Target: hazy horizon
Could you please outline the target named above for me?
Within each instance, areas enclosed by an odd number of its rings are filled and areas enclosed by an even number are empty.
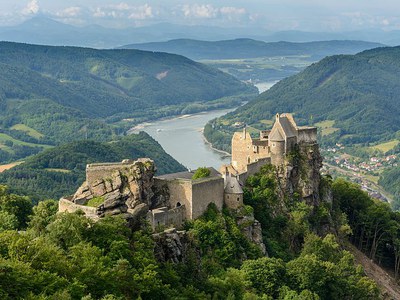
[[[374,1],[369,0],[363,1],[352,0],[348,1],[328,1],[304,0],[292,1],[288,0],[258,1],[220,1],[212,0],[208,1],[174,0],[168,1],[168,4],[160,0],[144,1],[86,0],[82,5],[82,1],[68,0],[53,1],[49,0],[34,0],[13,2],[0,0],[0,26],[6,26],[19,24],[35,16],[43,15],[67,24],[82,26],[94,24],[106,27],[118,28],[143,26],[165,22],[183,25],[202,25],[226,27],[258,28],[269,31],[295,30],[306,31],[333,31],[331,32],[362,30],[368,29],[389,30],[400,29],[400,17],[396,14],[400,5],[396,0],[385,0],[380,6]]]

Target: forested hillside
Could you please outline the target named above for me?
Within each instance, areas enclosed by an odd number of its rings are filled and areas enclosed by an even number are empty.
[[[86,48],[41,46],[4,42],[0,42],[0,160],[6,161],[26,156],[41,150],[47,145],[53,145],[88,138],[102,141],[110,140],[113,134],[121,134],[130,124],[164,116],[178,114],[190,104],[197,104],[199,108],[204,110],[240,102],[256,94],[256,88],[247,85],[224,73],[181,56],[175,55],[134,50],[97,50]],[[123,119],[130,120],[128,122],[110,125]]]
[[[157,174],[171,173],[185,170],[185,168],[163,150],[161,146],[152,138],[147,133],[141,132],[137,134],[130,135],[109,143],[94,141],[79,141],[52,148],[27,159],[24,163],[0,174],[0,182],[9,185],[13,191],[32,196],[35,200],[46,198],[58,199],[62,196],[72,194],[82,183],[85,179],[85,172],[86,164],[100,162],[118,162],[124,159],[134,159],[142,157],[148,157],[154,160],[157,166]]]
[[[123,49],[135,49],[151,51],[159,51],[178,54],[197,60],[208,59],[231,59],[246,58],[303,55],[308,56],[311,61],[318,60],[326,56],[336,54],[354,54],[361,51],[382,46],[382,44],[362,41],[320,41],[303,43],[283,42],[266,42],[243,38],[239,39],[218,41],[206,41],[187,39],[178,39],[165,42],[157,42],[137,44],[131,44],[120,47]]]
[[[269,90],[261,94],[258,98],[233,112],[213,122],[211,127],[206,128],[207,138],[218,147],[228,149],[230,140],[226,138],[236,129],[232,125],[236,122],[242,122],[259,129],[269,128],[274,115],[279,112],[293,112],[297,123],[301,125],[310,124],[325,121],[331,122],[330,130],[323,138],[324,142],[349,144],[374,142],[400,138],[400,79],[398,75],[400,71],[400,47],[387,47],[370,50],[354,55],[343,55],[327,57],[321,61],[310,66],[300,73],[279,82]]]
[[[324,178],[325,187],[332,190],[332,203],[325,203],[314,207],[294,199],[286,199],[286,211],[282,211],[282,203],[278,200],[277,185],[273,168],[267,167],[249,179],[245,188],[245,206],[238,210],[224,209],[221,213],[212,204],[202,217],[186,224],[185,259],[181,261],[161,260],[160,243],[169,239],[164,232],[153,235],[147,230],[131,231],[120,216],[106,217],[95,223],[78,213],[57,213],[57,203],[51,200],[43,201],[33,208],[29,199],[10,193],[4,186],[0,186],[0,266],[6,272],[0,272],[0,294],[3,299],[101,299],[105,300],[132,299],[310,299],[316,300],[345,299],[373,300],[380,299],[385,290],[379,290],[377,284],[367,277],[361,267],[355,264],[354,256],[346,249],[349,239],[370,257],[371,261],[379,261],[389,269],[393,267],[398,275],[398,255],[399,213],[392,212],[386,204],[375,202],[357,187],[342,180],[331,182],[329,177]],[[253,209],[263,228],[263,239],[268,249],[269,257],[263,257],[259,249],[246,238],[236,220],[253,213]],[[332,233],[326,232],[316,236],[315,231],[323,231],[327,218],[331,218]],[[390,298],[397,293],[398,287],[394,292],[386,295]]]

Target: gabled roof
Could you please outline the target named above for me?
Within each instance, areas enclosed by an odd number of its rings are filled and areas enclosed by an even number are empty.
[[[279,119],[280,125],[281,125],[284,132],[287,138],[293,137],[297,136],[297,130],[286,116],[284,117],[280,117]]]
[[[281,116],[277,115],[276,120],[269,136],[270,141],[284,141],[286,138],[295,137],[297,136],[297,126],[294,126],[293,122],[290,119],[291,116],[287,118],[286,114],[282,114]]]

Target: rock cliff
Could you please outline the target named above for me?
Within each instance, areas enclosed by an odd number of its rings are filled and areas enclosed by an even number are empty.
[[[148,159],[140,159],[133,162],[129,161],[125,161],[119,165],[96,165],[94,170],[87,171],[88,174],[87,179],[77,191],[72,198],[73,203],[81,205],[88,205],[89,201],[97,198],[96,214],[100,217],[119,214],[134,223],[138,222],[140,218],[145,216],[153,203],[152,199],[154,195],[153,189],[153,179],[156,169],[152,160]]]
[[[321,178],[320,171],[323,159],[320,153],[318,143],[300,143],[295,148],[295,149],[288,154],[283,165],[278,168],[278,178],[281,191],[283,197],[288,196],[293,196],[296,192],[300,198],[304,200],[307,204],[315,206],[319,205],[320,201],[320,193],[319,195]]]

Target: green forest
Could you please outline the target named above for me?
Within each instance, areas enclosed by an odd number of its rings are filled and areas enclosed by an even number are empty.
[[[138,133],[127,136],[121,137],[112,142],[101,142],[88,140],[74,142],[52,148],[26,159],[24,163],[2,173],[0,173],[0,182],[9,186],[12,191],[31,196],[36,201],[40,199],[58,199],[62,196],[72,194],[82,183],[85,179],[85,172],[86,164],[102,162],[119,162],[125,159],[136,159],[142,157],[149,157],[157,164],[157,174],[173,173],[187,169],[179,163],[162,149],[161,145],[157,142],[145,132]]]
[[[162,235],[155,239],[146,227],[132,231],[120,217],[106,217],[94,223],[79,213],[56,213],[58,205],[54,200],[40,201],[35,207],[29,198],[11,193],[4,185],[0,189],[0,291],[2,299],[280,299],[284,300],[327,299],[380,299],[380,290],[373,281],[365,276],[361,267],[356,265],[354,257],[349,250],[350,242],[397,277],[399,270],[399,247],[400,213],[392,212],[388,205],[373,200],[357,186],[339,179],[334,181],[328,177],[323,177],[323,189],[332,191],[332,203],[324,202],[317,206],[311,206],[295,199],[286,199],[284,205],[278,201],[275,172],[272,166],[266,166],[256,175],[249,177],[245,187],[245,206],[237,210],[224,209],[221,213],[212,204],[200,219],[185,223],[187,249],[183,260],[174,262],[160,259],[157,244]],[[263,257],[259,248],[246,239],[235,219],[254,213],[263,227],[263,237],[269,256]]]
[[[258,129],[268,129],[270,122],[276,113],[290,112],[294,114],[296,121],[299,125],[311,125],[323,121],[334,121],[332,133],[322,137],[323,142],[333,145],[338,142],[348,145],[363,144],[400,138],[400,113],[399,109],[400,81],[398,74],[400,70],[400,47],[385,47],[365,51],[355,55],[337,55],[325,58],[317,63],[313,64],[300,73],[280,81],[269,90],[263,93],[255,100],[248,103],[229,114],[211,122],[206,132],[206,138],[217,147],[223,149],[229,149],[230,145],[226,137],[236,130],[232,125],[236,122],[241,122]]]
[[[13,161],[39,152],[48,147],[78,140],[89,139],[100,141],[111,141],[114,137],[124,133],[135,124],[168,116],[214,109],[237,106],[243,101],[247,101],[257,95],[257,89],[241,82],[233,77],[218,70],[177,55],[133,50],[101,50],[73,47],[56,47],[0,42],[0,163]]]

